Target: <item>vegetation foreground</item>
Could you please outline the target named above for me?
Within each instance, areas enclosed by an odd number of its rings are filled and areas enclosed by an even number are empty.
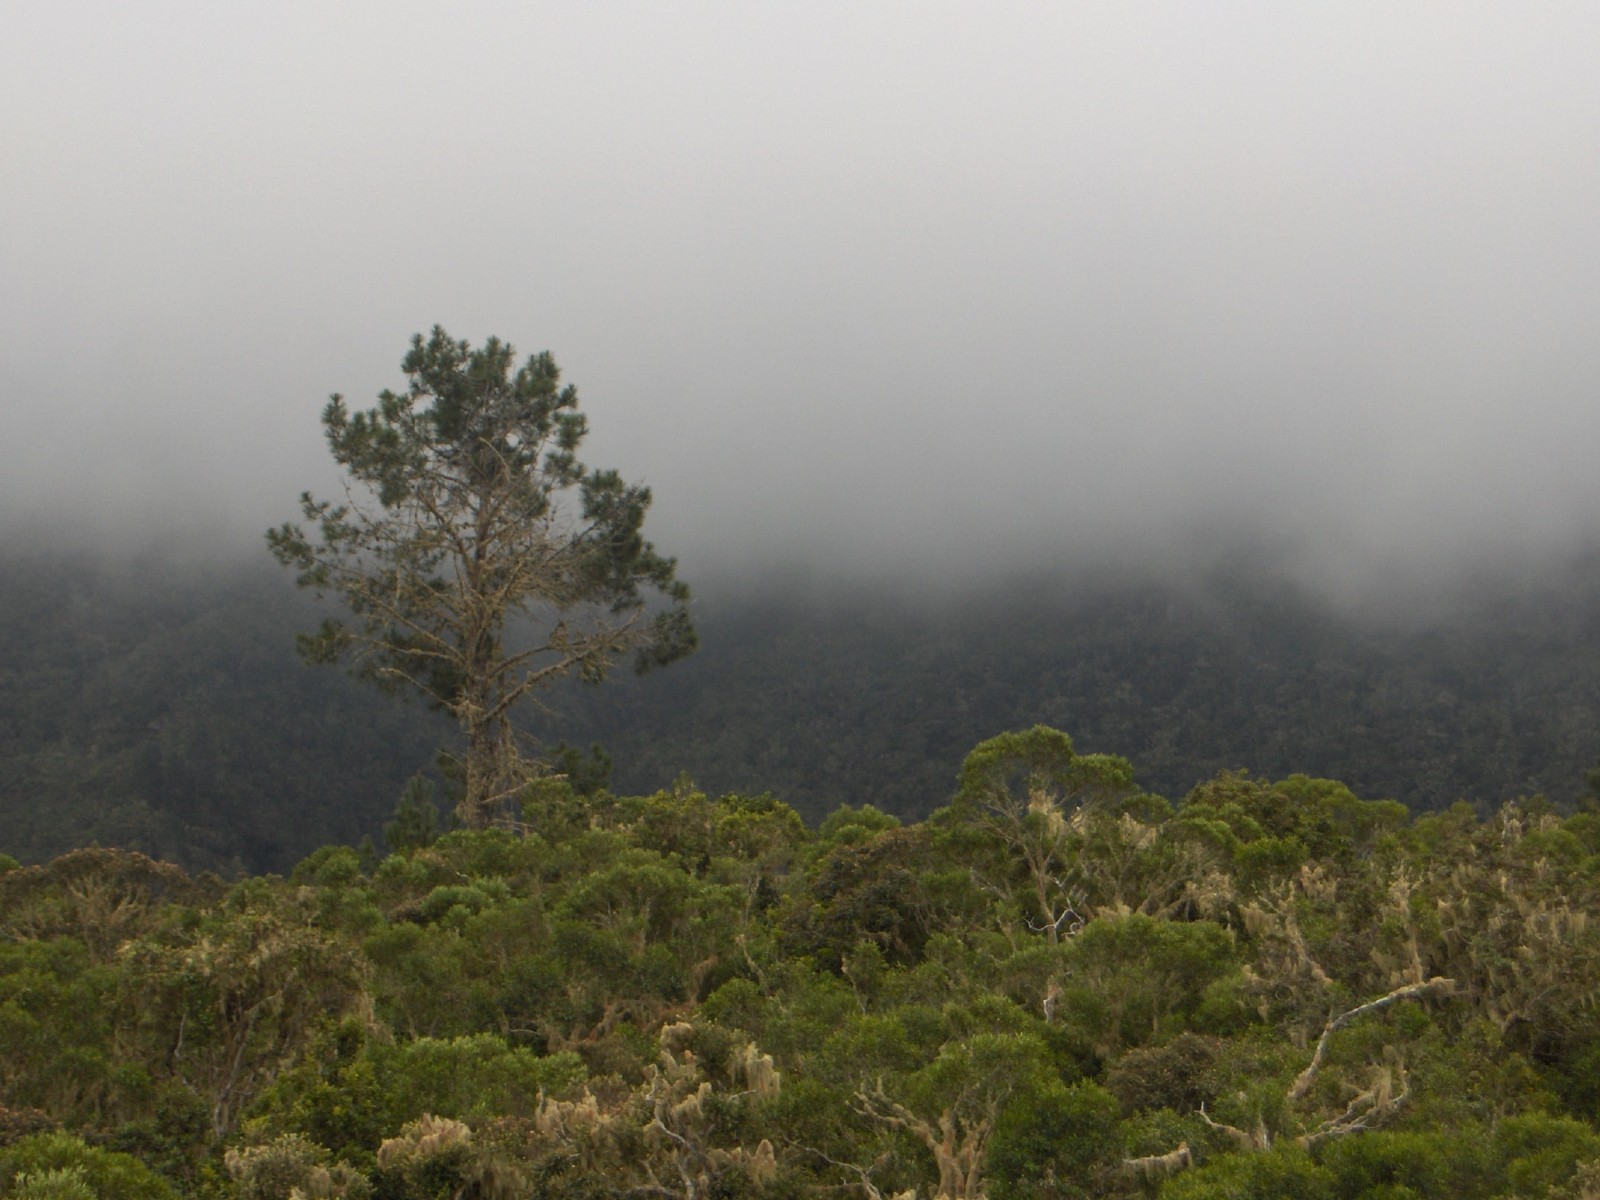
[[[686,783],[647,798],[582,793],[582,781],[542,782],[526,793],[519,827],[436,834],[414,794],[389,829],[390,855],[327,846],[291,873],[225,884],[128,851],[88,848],[31,868],[0,859],[0,1195],[11,1197],[784,1197],[1326,1197],[1600,1197],[1600,814],[1559,815],[1534,799],[1481,818],[1465,806],[1420,818],[1326,780],[1219,775],[1176,805],[1138,790],[1123,759],[1075,754],[1064,735],[1039,728],[986,741],[968,757],[952,804],[908,827],[871,807],[838,810],[815,831],[771,796],[705,796]]]

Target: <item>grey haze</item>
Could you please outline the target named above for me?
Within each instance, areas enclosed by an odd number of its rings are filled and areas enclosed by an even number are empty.
[[[1536,566],[1589,545],[1600,528],[1600,338],[1600,11],[1592,5],[1387,4],[511,3],[13,3],[0,54],[0,531],[136,545],[176,539],[257,549],[260,529],[292,515],[297,493],[334,487],[316,418],[330,391],[361,405],[393,385],[408,335],[431,326],[554,352],[592,417],[589,457],[654,485],[653,536],[696,577],[798,569],[876,579],[973,581],[1015,568],[1118,562],[1157,568],[1247,543],[1332,595],[1448,588],[1486,566]]]

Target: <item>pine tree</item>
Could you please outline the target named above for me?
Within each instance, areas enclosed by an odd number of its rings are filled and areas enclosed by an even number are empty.
[[[476,350],[436,326],[427,340],[417,334],[402,366],[410,381],[404,392],[383,391],[373,409],[352,414],[335,394],[321,417],[330,449],[347,474],[345,504],[300,497],[306,528],[288,522],[267,534],[273,554],[307,587],[342,598],[353,620],[328,619],[317,632],[299,637],[301,656],[315,663],[349,661],[355,673],[389,689],[414,689],[455,717],[467,742],[457,765],[464,785],[457,813],[469,827],[482,827],[514,801],[536,768],[519,743],[512,712],[531,692],[567,675],[598,683],[623,654],[641,671],[676,660],[696,647],[687,586],[675,578],[675,561],[658,553],[641,531],[652,493],[609,470],[590,470],[575,457],[588,426],[549,353],[536,354],[516,369],[512,347],[492,337]]]

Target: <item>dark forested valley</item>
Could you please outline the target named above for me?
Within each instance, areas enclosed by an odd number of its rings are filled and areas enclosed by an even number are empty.
[[[1271,778],[1299,772],[1340,779],[1364,797],[1394,799],[1423,812],[1464,800],[1487,807],[1536,792],[1567,805],[1584,792],[1584,774],[1600,751],[1600,576],[1590,567],[1518,593],[1490,589],[1445,617],[1401,622],[1338,614],[1278,580],[1241,572],[1171,586],[1035,580],[934,600],[827,589],[723,595],[708,587],[696,605],[703,650],[667,671],[551,693],[534,729],[545,745],[604,746],[617,792],[648,793],[684,774],[709,792],[772,792],[814,824],[842,804],[868,804],[912,820],[947,802],[962,755],[995,732],[1042,723],[1070,731],[1081,749],[1127,755],[1145,789],[1174,798],[1226,768]],[[283,870],[320,845],[378,835],[409,776],[428,769],[451,732],[447,719],[296,659],[293,634],[312,627],[323,612],[267,565],[200,568],[158,561],[112,566],[79,557],[11,552],[0,570],[0,798],[10,854],[31,862],[89,843],[133,847],[196,869]]]

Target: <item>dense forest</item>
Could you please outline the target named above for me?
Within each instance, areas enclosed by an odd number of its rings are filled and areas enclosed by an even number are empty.
[[[389,853],[328,845],[282,876],[223,881],[124,850],[82,849],[35,867],[0,859],[0,1195],[32,1199],[674,1197],[1224,1198],[1581,1200],[1600,1191],[1600,815],[1512,802],[1482,817],[1463,805],[1422,817],[1323,779],[1219,774],[1173,804],[1139,789],[1125,760],[1073,752],[1064,734],[1036,728],[985,741],[966,758],[952,802],[910,825],[872,807],[840,807],[814,830],[771,795],[706,795],[687,784],[638,798],[548,781],[527,795],[522,827],[437,834],[420,786],[388,829]]]
[[[1570,806],[1600,751],[1600,572],[1593,563],[1540,587],[1484,589],[1427,622],[1336,613],[1283,582],[1241,569],[1179,584],[1036,580],[939,598],[823,589],[741,593],[706,586],[697,607],[702,651],[663,673],[547,693],[548,712],[534,721],[544,745],[604,746],[618,792],[648,794],[685,773],[710,793],[773,791],[814,826],[841,805],[870,805],[912,821],[945,803],[964,753],[995,732],[1045,723],[1071,731],[1082,748],[1129,755],[1147,789],[1174,798],[1221,770],[1246,767],[1272,778],[1300,772],[1346,780],[1361,796],[1394,799],[1421,813],[1465,800],[1486,810],[1535,793]],[[157,557],[121,563],[11,550],[0,567],[0,799],[8,853],[32,863],[90,843],[134,848],[194,870],[283,872],[320,845],[376,838],[409,777],[432,768],[435,749],[452,735],[447,718],[369,691],[334,669],[308,670],[294,656],[294,632],[315,626],[320,610],[266,563],[194,566]]]
[[[536,727],[566,770],[530,786],[511,825],[450,830],[448,793],[428,771],[449,722],[296,661],[291,644],[316,611],[272,574],[33,557],[0,572],[5,841],[0,860],[0,1197],[29,1198],[860,1197],[864,1200],[1091,1197],[1590,1200],[1600,1193],[1600,807],[1586,781],[1600,705],[1600,590],[1582,583],[1480,602],[1425,624],[1340,617],[1281,584],[1238,579],[1183,589],[1025,585],[937,604],[861,596],[703,605],[704,654],[662,675],[554,691]]]

